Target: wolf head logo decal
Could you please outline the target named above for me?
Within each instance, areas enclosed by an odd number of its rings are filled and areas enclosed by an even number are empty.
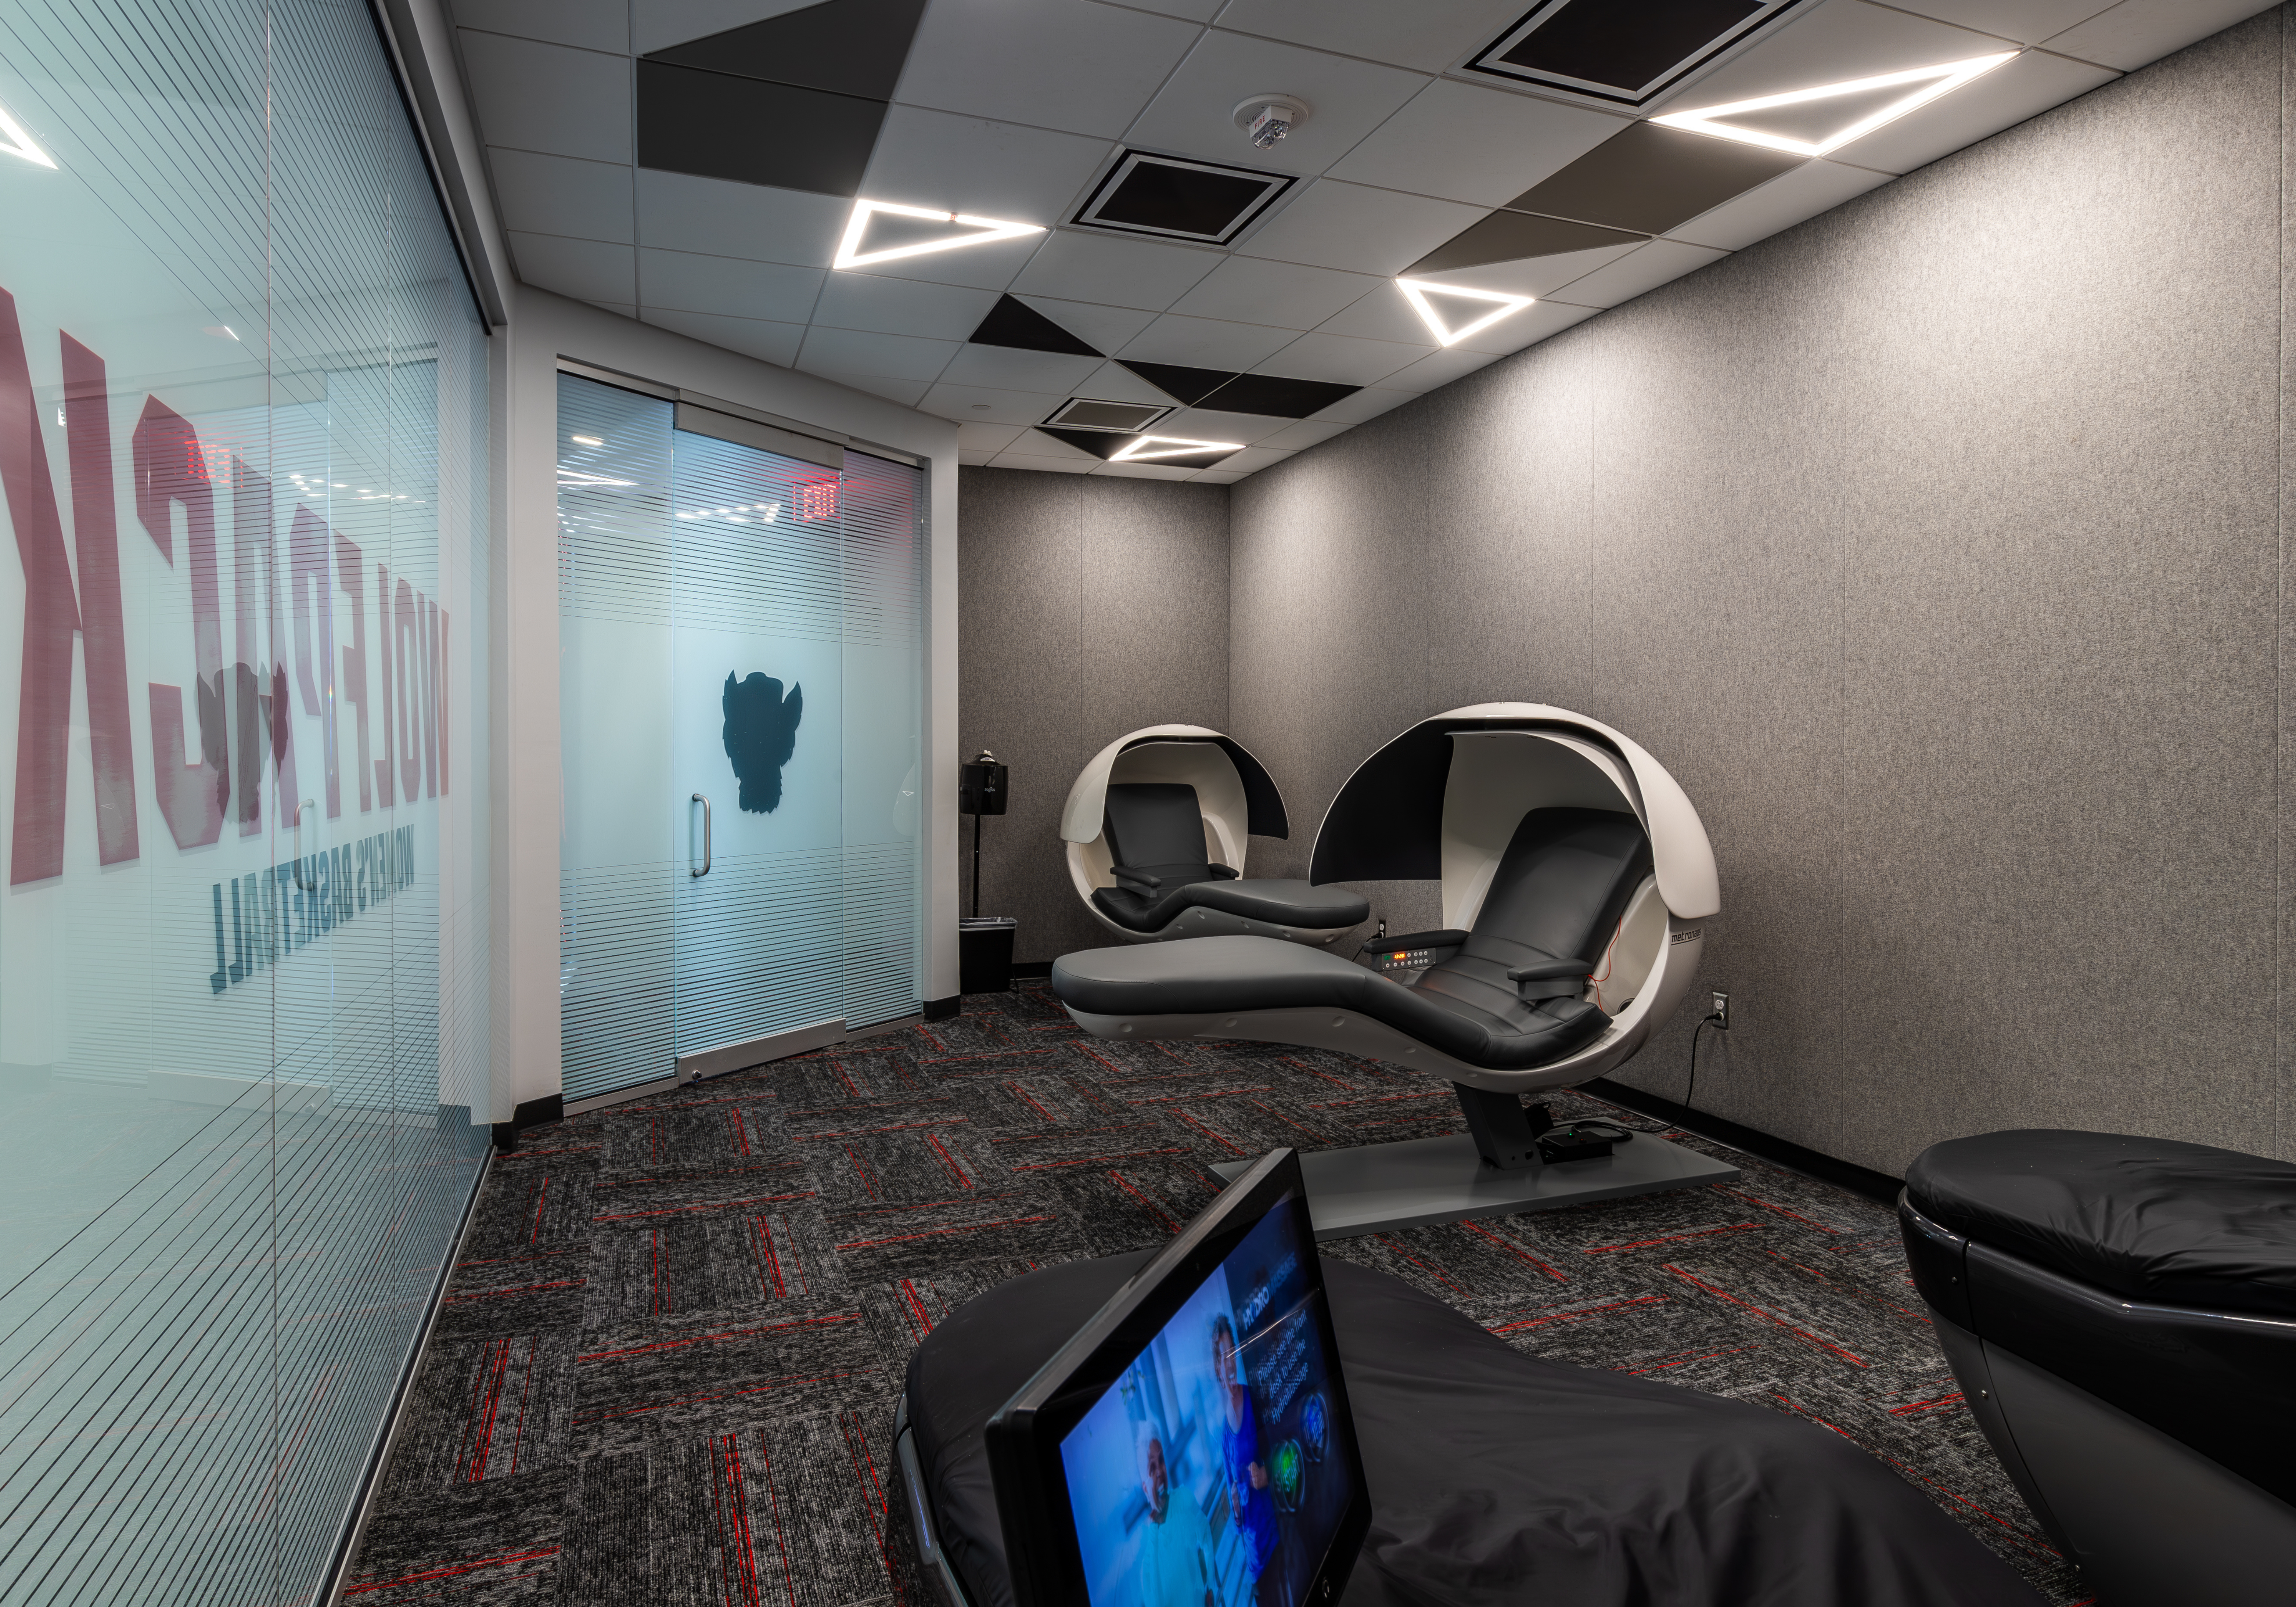
[[[785,699],[781,681],[755,672],[741,682],[728,673],[722,695],[724,747],[739,782],[738,807],[745,812],[769,813],[776,808],[783,797],[782,770],[791,756],[803,708],[801,686],[791,685]]]

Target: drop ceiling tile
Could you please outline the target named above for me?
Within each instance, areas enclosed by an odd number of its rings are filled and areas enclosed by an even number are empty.
[[[1161,312],[1225,259],[1223,252],[1063,229],[1046,240],[1013,283],[1014,292]]]
[[[660,50],[819,4],[819,0],[629,0],[632,49],[639,54]]]
[[[924,14],[894,98],[903,103],[1111,138],[1120,136],[1201,34],[1199,27],[1178,20],[1079,0],[935,0]]]
[[[1128,144],[1275,173],[1314,175],[1336,161],[1419,92],[1428,80],[1417,73],[1215,29],[1204,36],[1126,135]],[[1266,151],[1255,150],[1232,117],[1238,102],[1253,94],[1281,92],[1304,97],[1312,114],[1280,143]]]
[[[1454,202],[1327,179],[1314,184],[1237,246],[1239,254],[1375,275],[1393,275],[1431,252],[1485,216],[1484,209]]]
[[[1033,455],[1064,459],[1073,456],[1088,458],[1095,463],[1103,461],[1121,447],[1123,437],[1038,428],[1025,431],[1010,450]]]
[[[1358,386],[1372,385],[1428,354],[1426,345],[1406,345],[1383,340],[1361,339],[1324,332],[1304,334],[1259,365],[1261,371],[1299,378]]]
[[[1714,70],[1646,109],[1652,114],[1685,111],[1961,60],[1997,52],[2005,47],[2000,38],[1862,0],[1825,0]]]
[[[783,367],[793,365],[806,331],[804,324],[659,308],[647,308],[642,321]]]
[[[966,384],[936,384],[918,405],[924,411],[964,424],[972,422],[1030,426],[1047,417],[1067,398],[1062,394],[1029,392]]]
[[[941,377],[944,382],[983,385],[1007,389],[1074,395],[1077,386],[1103,365],[1103,359],[1037,352],[969,343],[954,357]]]
[[[1727,252],[1671,241],[1654,241],[1610,266],[1599,269],[1556,292],[1556,299],[1576,306],[1602,308],[1616,306],[1726,256]]]
[[[965,340],[997,300],[993,291],[874,275],[864,271],[832,271],[824,282],[810,319],[816,325],[957,340]]]
[[[1439,78],[1330,169],[1331,177],[1494,208],[1521,193],[1620,130],[1628,119],[1595,111]]]
[[[1379,277],[1246,257],[1230,257],[1172,306],[1176,313],[1302,330],[1310,329],[1384,284]]]
[[[964,449],[975,449],[993,453],[1011,446],[1027,432],[1023,426],[972,422],[962,422],[959,426],[959,447]]]
[[[1597,268],[1624,257],[1645,242],[1636,236],[1620,244],[1517,261],[1412,275],[1431,283],[1509,294],[1547,295]],[[1469,311],[1464,302],[1456,302],[1446,313]],[[1451,316],[1447,321],[1455,324],[1467,320]]]
[[[463,30],[458,42],[487,144],[627,165],[633,161],[630,133],[632,122],[631,62],[626,58],[488,33]]]
[[[2272,7],[2267,0],[2124,0],[2120,4],[2043,42],[2050,50],[2124,70],[2143,66]]]
[[[1076,385],[1071,394],[1097,400],[1169,406],[1174,399],[1149,381],[1112,360],[1103,365]]]
[[[1113,148],[1108,141],[898,104],[889,109],[861,193],[873,200],[1050,226],[1062,221]],[[985,247],[935,256],[955,257],[986,253],[1001,248]]]
[[[1238,375],[1211,393],[1199,398],[1197,406],[1227,413],[1239,413],[1294,420],[1306,417],[1359,388],[1351,382],[1306,378],[1283,373],[1266,370]]]
[[[585,304],[633,320],[637,319],[637,312],[634,304],[597,301],[591,301]]]
[[[1245,477],[1244,473],[1226,470],[1199,471],[1191,477],[1193,483],[1228,485],[1235,482]]]
[[[1829,209],[1889,181],[1889,175],[1817,159],[1808,162],[1671,230],[1669,237],[1726,250],[1740,249]]]
[[[1500,359],[1500,354],[1469,350],[1455,347],[1440,349],[1390,375],[1382,381],[1382,389],[1429,392]],[[1593,316],[1590,309],[1577,309],[1580,317]]]
[[[1240,371],[1258,364],[1293,339],[1293,332],[1267,326],[1165,314],[1114,355],[1146,362]]]
[[[463,29],[474,29],[562,45],[619,53],[628,53],[629,29],[627,0],[457,0],[453,8],[454,20]]]
[[[1154,313],[1144,309],[1101,305],[1026,294],[1017,299],[1103,353],[1116,349],[1153,321]]]
[[[1419,393],[1388,389],[1383,388],[1367,388],[1321,411],[1315,420],[1338,422],[1351,424],[1359,423],[1417,398]]]
[[[1186,439],[1253,444],[1288,427],[1293,421],[1264,415],[1228,413],[1209,408],[1181,408],[1160,420],[1149,433]]]
[[[1259,443],[1263,447],[1292,450],[1299,450],[1319,444],[1351,428],[1351,424],[1332,420],[1299,421]]]
[[[961,447],[959,452],[959,462],[961,466],[988,466],[995,454],[991,451],[965,448]]]
[[[1213,392],[1237,377],[1241,371],[1146,362],[1137,358],[1122,359],[1120,365],[1156,388],[1179,404],[1191,405],[1201,402]]]
[[[841,374],[867,374],[888,379],[934,381],[959,347],[957,342],[898,335],[814,328],[809,329],[795,365],[808,372]]]
[[[1643,122],[1630,125],[1606,143],[1507,203],[1512,209],[1657,234],[1800,164],[1806,158],[1739,142]]]
[[[1910,171],[2120,77],[2116,70],[2033,50],[1952,93],[1831,153],[1834,160],[1898,173]]]
[[[1099,359],[1103,355],[1101,349],[1021,299],[1006,294],[996,296],[990,309],[966,338],[976,343],[1029,351]]]
[[[834,0],[731,28],[649,54],[649,59],[884,103],[892,98],[927,0]]]
[[[515,231],[624,243],[635,243],[631,168],[624,166],[498,148],[488,152],[504,227]]]
[[[1218,15],[1219,28],[1431,73],[1440,71],[1508,28],[1523,8],[1518,0],[1412,0],[1412,4],[1332,4],[1331,0],[1232,0]]]
[[[1192,467],[1180,467],[1160,463],[1110,462],[1095,466],[1088,471],[1095,475],[1110,477],[1182,480],[1193,480],[1199,471]]]
[[[1097,460],[1081,454],[1069,458],[1054,458],[1009,452],[1004,452],[991,459],[988,466],[1053,472],[1080,474],[1088,473],[1096,466]]]
[[[638,240],[644,246],[822,268],[830,264],[852,207],[850,201],[836,197],[642,168],[636,173]]]
[[[582,300],[630,303],[636,301],[634,249],[626,245],[511,232],[507,237],[519,278],[525,283]]]
[[[1296,454],[1292,451],[1263,447],[1252,447],[1238,452],[1221,461],[1218,467],[1239,473],[1250,473],[1281,462]]]
[[[1513,210],[1495,210],[1408,267],[1408,274],[1418,278],[1433,274],[1611,247],[1631,247],[1648,235]]]
[[[639,299],[641,306],[802,324],[809,322],[825,275],[819,269],[642,247],[638,254]]]
[[[2027,45],[2036,45],[2105,9],[2109,0],[1910,0],[1900,9]]]
[[[930,381],[895,379],[875,375],[843,373],[824,368],[813,368],[801,361],[798,366],[837,383],[893,401],[903,406],[915,407],[931,387]]]
[[[651,168],[849,198],[857,193],[885,117],[885,104],[880,101],[643,58],[635,66],[638,163]]]

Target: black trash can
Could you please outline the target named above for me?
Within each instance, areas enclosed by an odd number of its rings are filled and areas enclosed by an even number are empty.
[[[1017,922],[1012,917],[968,917],[960,919],[960,991],[964,994],[1007,991],[1010,987],[1013,948]]]

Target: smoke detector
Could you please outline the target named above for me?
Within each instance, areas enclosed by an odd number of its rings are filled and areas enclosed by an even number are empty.
[[[1309,117],[1312,109],[1299,96],[1284,94],[1265,94],[1250,96],[1235,107],[1233,116],[1236,125],[1246,132],[1255,148],[1265,150],[1279,143]]]

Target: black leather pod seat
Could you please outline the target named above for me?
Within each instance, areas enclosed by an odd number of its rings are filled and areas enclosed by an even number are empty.
[[[1072,885],[1092,915],[1115,936],[1133,943],[1213,936],[1257,936],[1308,944],[1329,944],[1369,918],[1368,901],[1341,888],[1292,879],[1244,877],[1249,837],[1288,837],[1288,818],[1275,783],[1259,760],[1234,739],[1207,728],[1171,724],[1133,732],[1103,748],[1080,772],[1062,808],[1061,832]]]
[[[2003,1132],[1932,1145],[1909,1168],[1900,1212],[1912,1271],[1978,1421],[2046,1527],[2082,1566],[2106,1607],[2285,1599],[2296,1584],[2296,1166],[2190,1143],[2061,1130]]]
[[[1103,1018],[1193,1016],[1231,1012],[1334,1008],[1358,1013],[1468,1067],[1508,1071],[1534,1068],[1568,1054],[1598,1037],[1611,1018],[1581,996],[1633,893],[1651,873],[1648,840],[1633,815],[1570,807],[1534,810],[1522,818],[1501,858],[1472,931],[1423,934],[1436,959],[1408,985],[1332,955],[1252,938],[1212,938],[1148,949],[1095,949],[1064,955],[1054,963],[1052,989],[1073,1014]]]

